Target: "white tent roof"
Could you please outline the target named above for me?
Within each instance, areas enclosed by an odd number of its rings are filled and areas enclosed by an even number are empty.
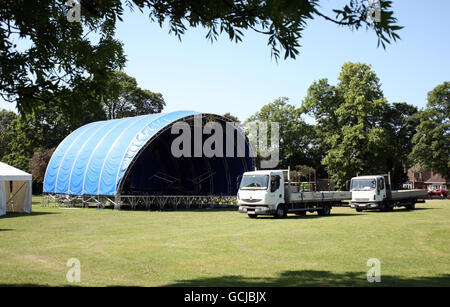
[[[0,162],[0,181],[15,181],[13,180],[21,181],[32,180],[32,175],[2,162]]]

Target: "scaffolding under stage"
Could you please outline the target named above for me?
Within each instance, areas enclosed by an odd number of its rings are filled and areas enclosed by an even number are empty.
[[[117,210],[128,208],[133,210],[137,209],[152,210],[183,209],[198,208],[228,208],[226,207],[237,205],[237,201],[236,196],[206,195],[122,195],[114,197],[104,196],[87,196],[68,195],[56,194],[46,194],[44,197],[43,206],[52,206],[78,207],[87,208],[94,205],[99,209],[103,209],[108,207],[112,207]]]

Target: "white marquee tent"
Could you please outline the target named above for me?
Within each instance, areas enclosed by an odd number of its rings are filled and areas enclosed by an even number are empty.
[[[32,175],[27,173],[2,162],[0,162],[0,216],[6,214],[6,212],[24,212],[31,213],[32,205]]]

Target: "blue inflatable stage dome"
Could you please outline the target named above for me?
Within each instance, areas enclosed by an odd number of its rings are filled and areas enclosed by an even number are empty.
[[[247,139],[245,139],[245,157],[188,157],[174,157],[171,152],[171,144],[178,135],[171,133],[171,127],[177,122],[182,121],[188,123],[191,130],[194,131],[194,119],[200,115],[204,124],[212,119],[224,126],[229,120],[221,116],[190,111],[177,111],[177,112],[153,114],[134,117],[94,122],[81,127],[73,132],[60,143],[49,162],[44,179],[44,192],[50,194],[105,196],[136,195],[235,195],[237,188],[237,177],[246,171],[253,170],[253,164]],[[234,134],[242,133],[238,128]],[[203,141],[208,137],[204,134]]]

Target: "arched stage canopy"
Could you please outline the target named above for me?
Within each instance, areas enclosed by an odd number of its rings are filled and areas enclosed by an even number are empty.
[[[181,121],[188,123],[193,135],[195,118],[201,115],[203,125],[213,119],[223,126],[224,148],[226,143],[225,128],[228,119],[221,116],[190,111],[177,111],[177,112],[154,114],[91,123],[81,127],[73,132],[62,141],[55,151],[47,167],[44,182],[44,192],[50,194],[107,196],[134,195],[235,195],[237,178],[244,172],[254,168],[247,139],[238,128],[234,133],[235,142],[233,146],[237,146],[236,137],[239,133],[245,140],[245,157],[239,157],[183,157],[175,158],[171,152],[171,143],[180,134],[172,134],[170,129],[174,123]],[[209,136],[203,135],[203,141]]]

